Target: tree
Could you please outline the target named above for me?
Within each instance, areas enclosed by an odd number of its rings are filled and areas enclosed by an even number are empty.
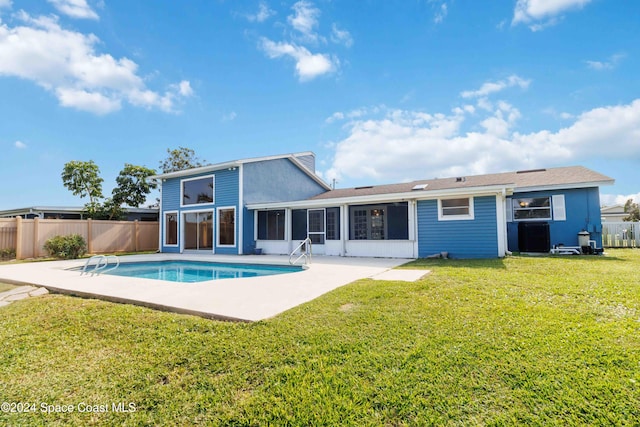
[[[628,214],[622,221],[636,222],[640,221],[640,207],[638,203],[633,202],[633,199],[628,199],[624,206],[624,212]]]
[[[88,217],[95,219],[118,220],[124,217],[123,204],[133,207],[139,207],[145,200],[147,194],[157,187],[157,183],[145,181],[148,177],[155,174],[155,170],[126,163],[116,179],[118,186],[112,190],[112,197],[103,200],[102,187],[103,180],[99,175],[100,171],[97,165],[92,161],[70,161],[64,165],[62,176],[64,185],[76,195],[82,197],[89,196],[89,202],[85,204],[84,211]]]
[[[88,196],[90,200],[90,204],[94,205],[98,199],[103,197],[102,192],[102,184],[103,180],[99,175],[100,171],[98,166],[92,161],[71,161],[65,164],[63,169],[62,176],[63,184],[75,195],[82,197]]]
[[[142,166],[138,166],[127,163],[125,163],[124,169],[120,171],[119,175],[116,179],[117,187],[113,189],[112,194],[113,203],[119,206],[123,204],[132,207],[138,207],[145,202],[147,196],[151,191],[157,187],[156,183],[151,181],[147,183],[147,178],[155,174],[155,170]]]
[[[194,150],[180,146],[178,149],[167,149],[168,157],[164,160],[160,162],[160,168],[162,173],[166,173],[184,170],[192,168],[204,166],[205,161],[197,158]]]

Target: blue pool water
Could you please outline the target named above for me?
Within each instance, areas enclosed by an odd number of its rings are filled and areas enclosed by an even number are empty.
[[[104,274],[179,282],[189,283],[214,280],[274,275],[301,271],[303,267],[297,266],[263,265],[257,264],[218,263],[195,261],[159,261],[157,262],[145,262],[123,263],[115,270],[106,271]]]

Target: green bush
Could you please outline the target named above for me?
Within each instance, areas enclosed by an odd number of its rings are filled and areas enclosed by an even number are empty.
[[[63,259],[75,259],[79,258],[86,253],[86,243],[83,237],[78,234],[71,234],[73,235],[60,236],[56,236],[46,241],[43,248],[53,257]]]
[[[14,258],[15,256],[15,249],[0,249],[0,259],[10,258]]]

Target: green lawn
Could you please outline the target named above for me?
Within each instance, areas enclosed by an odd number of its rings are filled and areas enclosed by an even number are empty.
[[[332,425],[637,425],[640,415],[640,251],[617,250],[604,257],[518,257],[485,261],[419,260],[409,267],[430,269],[433,273],[415,283],[360,280],[270,320],[251,324],[219,322],[125,305],[54,295],[20,301],[0,309],[0,401],[35,403],[35,413],[0,413],[0,424],[17,425]],[[42,405],[74,405],[72,413],[42,413]],[[111,404],[132,404],[136,412],[115,412]],[[102,405],[109,412],[82,412],[88,405]]]
[[[0,293],[7,291],[11,289],[15,288],[15,286],[10,284],[0,282]]]

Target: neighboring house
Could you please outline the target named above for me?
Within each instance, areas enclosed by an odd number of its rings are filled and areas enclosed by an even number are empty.
[[[629,214],[624,211],[624,205],[617,204],[619,205],[615,205],[601,208],[601,214],[602,222],[622,222]]]
[[[205,251],[209,253],[240,254],[252,253],[255,247],[268,254],[288,254],[303,240],[309,237],[313,243],[313,254],[345,256],[417,258],[445,252],[455,258],[480,258],[503,257],[508,251],[547,252],[555,244],[578,245],[578,232],[586,230],[599,248],[602,244],[599,196],[599,186],[613,184],[613,179],[582,167],[569,167],[428,180],[396,184],[332,190],[315,174],[315,155],[310,152],[241,160],[155,176],[162,184],[160,249],[165,252]]]
[[[0,211],[0,218],[11,218],[19,216],[26,219],[40,218],[43,219],[85,219],[84,207],[66,207],[60,206],[56,207],[46,206],[34,206],[30,207]],[[130,221],[138,220],[141,221],[158,221],[159,215],[159,209],[155,208],[125,208],[125,220]]]

